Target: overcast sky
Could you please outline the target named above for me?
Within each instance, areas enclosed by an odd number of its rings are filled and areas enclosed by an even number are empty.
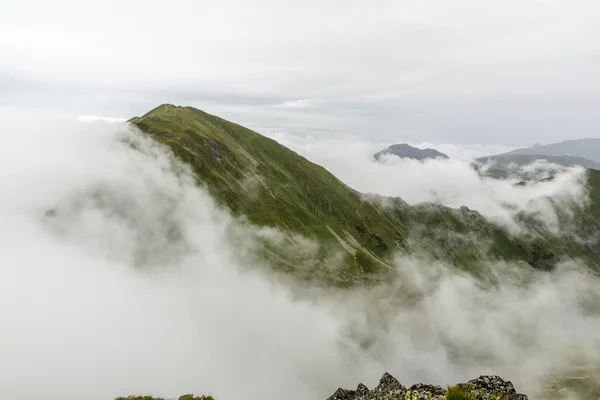
[[[0,17],[0,105],[44,109],[74,115],[90,114],[124,118],[139,115],[161,103],[192,105],[257,129],[297,133],[349,133],[390,141],[422,141],[465,144],[529,145],[582,137],[600,137],[600,2],[596,0],[364,0],[307,0],[292,2],[269,0],[169,0],[109,0],[92,2],[77,0],[4,0]]]

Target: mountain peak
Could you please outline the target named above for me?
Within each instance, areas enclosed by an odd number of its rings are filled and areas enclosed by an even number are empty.
[[[183,107],[168,103],[163,103],[165,104],[162,104],[149,111],[146,115],[152,113],[153,113],[170,110],[170,109],[185,108]]]
[[[128,122],[136,125],[144,131],[143,127],[152,120],[150,124],[155,128],[157,127],[156,122],[161,121],[160,125],[164,125],[165,128],[177,125],[181,128],[190,125],[196,125],[200,122],[204,123],[210,120],[219,120],[223,122],[227,121],[196,108],[189,106],[183,106],[166,103],[158,106],[152,109],[140,117],[131,118]]]
[[[323,244],[322,250],[310,258],[293,246],[271,243],[265,254],[277,267],[306,278],[320,277],[333,284],[345,286],[354,283],[379,281],[394,273],[390,263],[397,250],[425,251],[432,256],[468,270],[482,259],[522,260],[537,269],[550,269],[558,257],[552,249],[551,236],[544,242],[532,242],[510,237],[501,227],[488,223],[482,216],[431,204],[410,206],[398,198],[374,198],[370,200],[346,185],[328,171],[273,140],[242,126],[194,108],[164,104],[129,122],[155,140],[169,147],[177,158],[190,167],[195,177],[217,201],[237,216],[242,216],[255,225],[277,228],[291,238],[298,234]],[[428,226],[435,226],[435,232],[469,232],[499,244],[484,254],[468,237],[432,242]],[[407,144],[399,144],[383,151],[404,150],[418,153],[407,155],[412,158],[448,157],[433,149],[420,150]],[[343,268],[331,268],[331,254],[341,254],[340,264]],[[381,207],[382,200],[391,207]],[[579,249],[577,254],[589,254]]]
[[[380,160],[384,156],[390,154],[397,156],[401,158],[406,158],[420,160],[439,158],[448,159],[448,156],[434,149],[429,148],[421,149],[411,146],[405,142],[400,144],[394,144],[385,149],[378,152],[373,155],[376,160]]]
[[[507,153],[500,154],[489,157],[480,158],[479,160],[504,158],[506,160],[517,161],[519,164],[530,163],[537,159],[545,159],[551,162],[564,165],[580,165],[586,168],[596,169],[600,169],[600,138],[586,138],[582,139],[573,139],[555,143],[543,145],[536,143],[532,147],[515,149]]]

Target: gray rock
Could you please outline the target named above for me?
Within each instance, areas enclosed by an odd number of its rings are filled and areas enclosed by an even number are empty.
[[[495,400],[499,399],[504,400],[526,400],[529,398],[525,395],[517,393],[512,383],[504,380],[498,376],[481,376],[478,378],[470,381],[465,384],[461,384],[461,386],[466,388],[474,394],[475,400]]]
[[[434,149],[426,148],[428,149],[420,149],[409,145],[405,143],[401,144],[395,144],[385,149],[378,152],[373,155],[375,159],[379,161],[383,156],[390,155],[394,155],[401,158],[405,158],[414,159],[422,161],[428,159],[436,159],[434,158],[448,159],[448,156]]]
[[[447,395],[448,391],[439,386],[430,385],[421,383],[414,385],[408,388],[399,383],[394,377],[387,373],[385,373],[380,380],[379,385],[370,391],[365,385],[359,384],[357,390],[347,390],[340,388],[327,400],[447,400]],[[512,383],[497,376],[482,376],[466,383],[461,383],[455,386],[457,386],[470,394],[473,400],[529,400],[526,395],[517,393]]]

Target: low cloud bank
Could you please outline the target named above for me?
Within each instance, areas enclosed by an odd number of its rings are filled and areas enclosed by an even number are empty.
[[[451,272],[446,267],[399,255],[395,264],[401,273],[398,281],[370,290],[333,291],[296,286],[267,272],[269,268],[254,255],[256,230],[235,220],[209,197],[166,151],[122,125],[96,121],[87,123],[1,111],[2,139],[0,150],[0,207],[2,251],[0,255],[0,348],[0,398],[109,399],[121,394],[148,393],[164,396],[210,392],[220,400],[257,398],[301,400],[325,398],[339,386],[351,386],[360,381],[372,386],[385,370],[406,384],[423,381],[444,385],[488,373],[498,373],[518,384],[521,392],[538,390],[546,374],[578,364],[600,365],[600,301],[596,280],[575,265],[564,265],[551,275],[540,275],[524,286],[514,265],[496,265],[501,283],[498,288],[483,288],[471,278]]]
[[[78,121],[84,122],[103,121],[109,123],[117,124],[125,122],[126,120],[125,118],[115,117],[98,116],[92,115],[84,115],[76,117]]]
[[[372,159],[374,153],[387,147],[390,143],[374,143],[366,141],[350,140],[344,137],[320,139],[308,136],[303,137],[282,133],[272,133],[270,136],[314,162],[322,165],[348,185],[364,193],[372,193],[392,197],[400,197],[410,204],[430,202],[456,208],[464,205],[481,213],[488,218],[518,232],[518,227],[514,224],[513,217],[519,211],[538,214],[537,218],[553,231],[558,232],[556,224],[557,216],[554,208],[550,207],[542,199],[551,195],[562,208],[583,207],[587,199],[585,169],[578,167],[567,168],[540,162],[531,167],[525,167],[520,170],[542,179],[549,176],[548,170],[558,167],[559,172],[553,180],[522,185],[518,185],[520,178],[501,180],[481,177],[471,166],[472,155],[488,155],[501,151],[499,146],[467,146],[461,147],[452,145],[436,146],[441,151],[452,149],[449,160],[440,159],[420,161],[400,158],[392,155],[386,156],[380,163]],[[425,147],[423,143],[417,145]]]

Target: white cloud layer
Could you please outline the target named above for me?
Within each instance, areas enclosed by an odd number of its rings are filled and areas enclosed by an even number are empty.
[[[540,179],[548,177],[550,169],[558,168],[561,172],[551,181],[544,181],[523,186],[516,185],[522,180],[517,177],[501,181],[489,178],[483,178],[471,167],[472,158],[509,150],[498,146],[460,146],[448,144],[412,143],[423,148],[431,146],[443,152],[447,150],[450,158],[420,161],[401,158],[391,155],[378,162],[373,159],[374,153],[387,147],[392,143],[380,143],[342,135],[320,139],[314,136],[301,136],[283,133],[268,133],[272,138],[318,164],[322,165],[351,187],[365,193],[372,193],[392,197],[399,197],[411,204],[430,202],[456,208],[465,206],[478,211],[488,218],[517,230],[512,220],[516,212],[536,210],[542,214],[547,226],[558,232],[555,209],[544,204],[544,196],[551,196],[560,201],[565,210],[574,205],[583,206],[587,200],[586,171],[580,167],[566,168],[554,165],[541,164],[535,169]]]
[[[327,398],[338,386],[353,386],[361,380],[372,387],[385,370],[407,384],[422,381],[444,384],[496,372],[515,382],[520,390],[532,392],[541,385],[540,375],[570,367],[572,363],[598,365],[600,319],[597,280],[565,266],[525,287],[507,282],[496,289],[484,290],[468,277],[450,273],[448,269],[402,256],[395,262],[403,278],[375,291],[322,291],[292,286],[267,274],[268,268],[245,254],[253,247],[252,231],[239,225],[180,169],[174,167],[168,154],[120,126],[100,121],[84,123],[0,109],[1,134],[0,159],[0,240],[3,245],[0,261],[0,398],[103,399],[134,393],[174,396],[190,392],[211,392],[221,400],[258,398],[299,400]],[[498,266],[500,281],[507,279],[512,266]],[[122,140],[131,139],[141,151],[134,150]],[[54,206],[56,214],[44,216]],[[364,167],[357,162],[354,172]],[[229,233],[237,231],[236,241]]]
[[[110,123],[121,123],[125,122],[126,118],[112,117],[99,116],[91,115],[84,115],[77,117],[78,120],[83,122],[104,121]]]

